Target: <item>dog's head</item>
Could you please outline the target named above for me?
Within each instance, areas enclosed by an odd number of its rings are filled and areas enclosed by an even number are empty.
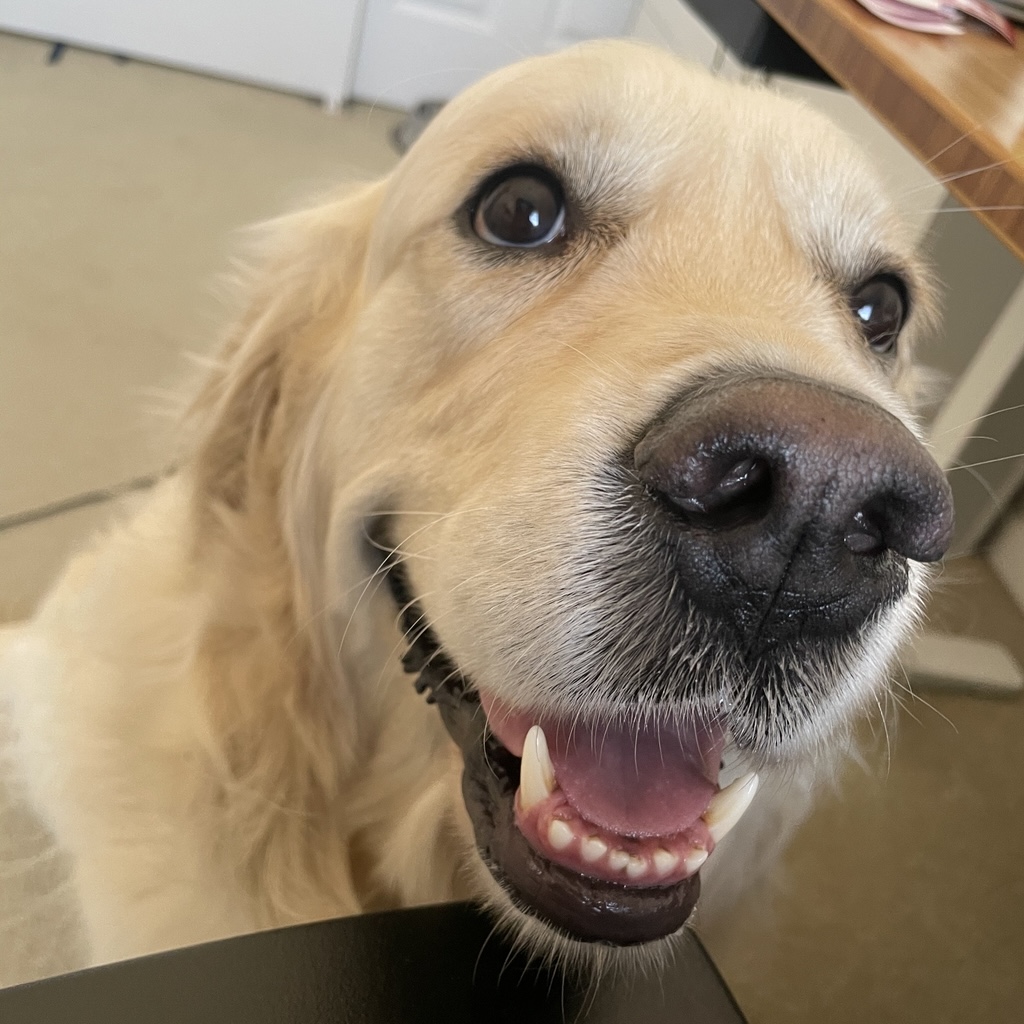
[[[335,609],[341,657],[379,637],[373,616],[401,617],[405,643],[378,656],[405,659],[462,752],[462,832],[479,892],[565,938],[633,945],[678,931],[696,903],[700,867],[751,800],[764,767],[810,759],[884,686],[889,661],[915,619],[928,563],[941,557],[952,531],[949,491],[913,425],[911,352],[933,303],[927,281],[877,180],[853,146],[820,117],[769,92],[723,83],[649,48],[605,42],[526,62],[491,77],[445,107],[387,181],[288,222],[296,246],[279,251],[258,312],[242,327],[217,397],[218,445],[208,445],[202,464],[208,490],[240,508],[258,476],[287,481],[280,504],[302,578],[326,580],[311,605]],[[746,767],[729,787],[719,786],[719,765],[727,749]],[[231,436],[264,453],[243,461],[225,454]],[[390,573],[390,587],[373,587],[374,568]],[[380,708],[379,693],[353,697]]]

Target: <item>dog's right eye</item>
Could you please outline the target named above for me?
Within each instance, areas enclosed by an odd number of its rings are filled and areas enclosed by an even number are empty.
[[[566,215],[564,194],[557,180],[541,168],[519,166],[506,169],[490,179],[482,188],[472,216],[473,231],[484,241],[495,246],[517,248],[536,248],[550,243],[564,236]]]

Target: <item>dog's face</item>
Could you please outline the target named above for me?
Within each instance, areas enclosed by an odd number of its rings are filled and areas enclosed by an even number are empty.
[[[480,892],[562,938],[623,944],[648,942],[679,930],[695,904],[699,868],[754,795],[756,774],[719,789],[719,764],[727,748],[751,771],[810,759],[883,686],[889,661],[914,619],[928,562],[941,556],[952,528],[948,489],[913,432],[911,350],[932,303],[927,283],[876,179],[850,144],[816,115],[765,92],[722,83],[655,51],[626,44],[596,44],[524,63],[488,79],[444,109],[390,178],[355,201],[363,234],[347,257],[356,267],[343,299],[316,298],[324,312],[299,377],[322,388],[293,481],[333,480],[319,517],[328,536],[329,570],[349,580],[372,570],[374,543],[393,551],[388,615],[403,613],[408,659],[464,756],[459,824]],[[369,602],[351,588],[338,601],[350,643]],[[321,273],[321,292],[342,288]]]

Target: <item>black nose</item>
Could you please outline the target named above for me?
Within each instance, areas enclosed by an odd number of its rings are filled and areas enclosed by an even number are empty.
[[[939,467],[902,422],[872,402],[802,379],[756,378],[735,381],[679,402],[652,426],[633,452],[636,471],[662,510],[669,545],[687,597],[706,612],[731,619],[746,645],[848,633],[906,592],[909,560],[928,562],[943,557],[952,536],[953,514],[950,490]]]

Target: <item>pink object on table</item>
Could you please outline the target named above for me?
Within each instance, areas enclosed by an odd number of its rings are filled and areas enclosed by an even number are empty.
[[[964,34],[965,16],[981,22],[997,33],[1013,46],[1017,33],[1009,21],[983,0],[857,0],[861,5],[881,19],[896,26],[922,32],[937,34]]]

